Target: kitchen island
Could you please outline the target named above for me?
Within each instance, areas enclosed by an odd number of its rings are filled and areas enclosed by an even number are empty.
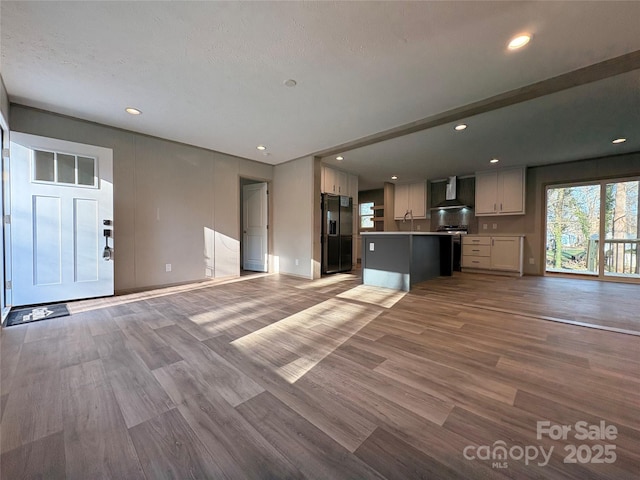
[[[451,276],[453,271],[453,237],[450,233],[430,232],[367,232],[362,234],[362,268],[363,284],[389,288],[398,290],[409,291],[414,284],[440,276]]]

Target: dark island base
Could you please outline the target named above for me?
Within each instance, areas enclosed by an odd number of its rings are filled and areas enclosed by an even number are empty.
[[[451,276],[453,272],[453,236],[445,234],[431,234],[396,233],[392,234],[369,234],[363,235],[362,261],[363,284],[400,290],[409,291],[412,285],[439,276]]]

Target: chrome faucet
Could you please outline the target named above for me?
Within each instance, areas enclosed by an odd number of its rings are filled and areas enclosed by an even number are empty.
[[[410,223],[411,223],[410,227],[410,231],[414,231],[414,224],[413,226],[414,220],[412,210],[407,210],[403,218],[403,223],[407,222],[406,221],[407,215],[411,216],[410,217]]]

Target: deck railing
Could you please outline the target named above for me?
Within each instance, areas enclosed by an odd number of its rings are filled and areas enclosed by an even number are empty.
[[[638,258],[640,239],[606,239],[604,242],[605,272],[619,274],[630,274],[635,275],[640,274],[640,264]],[[593,238],[589,243],[587,251],[587,268],[592,271],[596,271],[598,254],[599,240]]]

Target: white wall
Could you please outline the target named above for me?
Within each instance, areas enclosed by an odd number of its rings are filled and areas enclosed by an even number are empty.
[[[239,185],[241,176],[270,181],[273,177],[273,166],[203,149],[17,105],[11,105],[11,125],[13,130],[38,135],[112,148],[114,163],[114,206],[115,290],[123,291],[198,280],[211,276],[220,277],[239,275],[240,263],[240,202]],[[172,272],[165,272],[166,263],[172,263]]]
[[[3,143],[0,148],[8,148],[9,142],[9,102],[7,92],[1,76],[0,77],[0,125],[3,135]],[[5,249],[4,226],[4,221],[0,221],[0,248],[3,252],[2,257],[2,263],[0,266],[0,314],[4,314],[5,304],[5,294],[4,290],[5,278],[5,268],[9,267],[6,263],[4,249]],[[2,177],[0,180],[0,218],[4,215],[5,204],[4,200],[5,192],[5,178],[4,174],[5,162],[4,158],[0,155],[0,173]]]
[[[10,106],[8,96],[4,82],[0,74],[0,114],[2,118],[2,125],[6,127],[8,126],[9,116],[9,112]]]
[[[312,156],[278,165],[274,167],[273,193],[274,255],[274,261],[279,267],[279,272],[296,275],[307,278],[314,278],[314,272],[319,272],[319,257],[315,259],[318,248],[314,244],[314,233],[317,220],[314,208],[314,194],[318,191],[317,209],[320,209],[319,188],[319,180],[317,162]]]

